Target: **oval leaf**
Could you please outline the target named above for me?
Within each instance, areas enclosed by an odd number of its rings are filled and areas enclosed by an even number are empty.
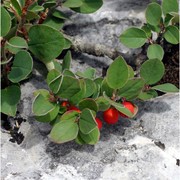
[[[69,50],[64,57],[62,65],[62,68],[63,70],[68,69],[69,70],[70,69],[71,59],[72,61],[71,53]]]
[[[80,132],[79,133],[81,139],[82,139],[81,143],[83,143],[83,142],[87,144],[93,145],[97,143],[99,141],[100,135],[99,129],[96,127],[95,129],[88,134],[84,134]]]
[[[17,0],[10,0],[11,2],[12,7],[13,5],[13,9],[15,9],[16,13],[20,16],[22,13],[21,5],[19,1]]]
[[[123,85],[127,82],[129,74],[128,71],[128,67],[125,61],[122,57],[118,57],[110,66],[107,71],[107,82],[110,87],[114,89],[117,89],[123,87]]]
[[[29,50],[40,60],[46,63],[56,58],[62,51],[64,47],[64,38],[62,34],[58,31],[48,26],[44,25],[35,25],[31,27],[29,31],[29,40],[30,38],[29,45]]]
[[[89,109],[84,109],[81,114],[80,116],[79,125],[80,131],[84,134],[88,134],[94,129],[97,127],[97,122],[96,124],[95,118],[92,111]]]
[[[75,119],[69,119],[71,120],[67,120],[61,121],[55,124],[52,129],[49,136],[52,141],[59,144],[62,143],[63,143],[73,140],[77,137],[79,128],[78,127],[77,122],[76,124]]]
[[[140,71],[140,74],[143,79],[144,79],[146,84],[155,84],[157,82],[163,77],[165,70],[164,64],[159,60],[157,59],[150,59],[152,60],[148,60],[142,64]]]
[[[10,30],[11,26],[11,17],[8,12],[4,7],[1,7],[1,35],[3,38],[6,34],[7,36],[7,34]]]
[[[15,116],[16,114],[17,109],[17,105],[20,100],[21,92],[19,86],[13,85],[11,86],[10,86],[5,89],[1,90],[1,112],[9,116]]]
[[[60,97],[69,99],[79,92],[81,90],[80,81],[77,79],[73,77],[69,76],[62,76],[62,83],[60,84],[60,88],[58,93],[57,93]]]
[[[168,83],[164,83],[166,84],[157,85],[152,87],[152,89],[159,90],[157,91],[166,92],[164,93],[169,92],[179,92],[179,90],[175,85]]]
[[[97,104],[93,99],[87,98],[88,99],[84,99],[81,101],[80,102],[78,106],[79,106],[80,110],[82,110],[86,108],[90,109],[96,112],[98,111],[98,107]]]
[[[147,39],[147,35],[146,34],[143,30],[138,28],[137,28],[134,27],[130,28],[124,31],[120,36],[120,41],[126,46],[130,48],[138,48],[144,45]]]
[[[35,117],[37,121],[42,122],[48,122],[52,121],[57,117],[59,110],[59,105],[55,105],[55,107],[52,111],[47,114],[43,116],[37,116]]]
[[[140,78],[136,79],[132,79],[128,80],[128,81],[123,88],[119,89],[119,93],[118,93],[120,97],[123,97],[127,99],[128,100],[132,100],[136,98],[136,96],[137,98],[139,94],[143,88],[145,83],[144,84],[144,80]]]
[[[152,98],[154,98],[158,96],[158,94],[155,90],[151,89],[151,90],[145,92],[141,92],[138,97],[139,99],[144,100],[148,100]]]
[[[147,55],[149,59],[156,59],[156,58],[160,60],[162,60],[164,55],[164,51],[162,47],[160,45],[156,44],[153,44],[149,46],[147,51]]]
[[[162,3],[162,9],[164,14],[166,14],[172,12],[178,12],[178,1],[176,0],[163,0]]]
[[[9,80],[13,82],[14,83],[20,82],[22,80],[26,79],[29,74],[31,73],[33,66],[33,61],[31,55],[26,51],[19,51],[15,56],[15,58],[13,62],[13,65],[9,74],[8,75]]]
[[[83,4],[82,1],[83,0],[66,0],[63,4],[63,6],[70,8],[75,8],[79,7]]]
[[[96,84],[90,79],[84,79],[85,83],[86,90],[85,93],[84,98],[89,97],[95,92],[96,88]]]
[[[108,102],[104,97],[101,96],[99,97],[95,100],[98,106],[99,111],[106,111],[110,106],[109,100]]]
[[[26,41],[24,41],[26,40],[20,37],[16,36],[12,38],[8,41],[10,42],[6,42],[6,47],[8,50],[9,51],[14,54],[15,54],[21,50],[21,49],[26,48],[27,50],[28,46]]]
[[[146,19],[147,23],[151,24],[152,25],[158,25],[160,22],[162,14],[161,6],[159,4],[155,3],[150,3],[147,8],[145,14],[146,15]]]
[[[174,44],[178,44],[179,42],[179,31],[177,27],[171,25],[171,26],[166,27],[166,30],[164,34],[164,37],[166,40],[167,41],[170,43]]]
[[[81,6],[78,8],[73,8],[71,9],[77,12],[87,14],[92,13],[96,11],[103,5],[103,1],[101,0],[81,0],[82,2]]]
[[[35,97],[35,98],[33,102],[33,113],[37,116],[43,116],[54,110],[56,108],[55,104],[50,103],[48,99],[48,97],[44,97],[43,95],[39,94]]]

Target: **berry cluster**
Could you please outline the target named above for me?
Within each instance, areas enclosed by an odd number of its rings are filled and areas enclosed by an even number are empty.
[[[111,107],[110,108],[103,112],[103,117],[104,121],[108,124],[116,124],[118,122],[119,118],[119,117],[128,118],[129,118],[129,117],[115,109],[116,108]],[[75,111],[79,113],[81,113],[80,109],[73,105],[72,105],[67,101],[63,101],[61,104],[62,107],[66,108],[67,111]],[[127,101],[123,101],[125,102],[122,102],[123,106],[129,110],[130,112],[134,114],[135,107],[134,106],[131,102]],[[102,127],[102,121],[97,117],[95,118],[97,125],[98,129],[100,130]]]

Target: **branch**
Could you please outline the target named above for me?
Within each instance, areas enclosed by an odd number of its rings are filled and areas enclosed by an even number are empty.
[[[110,58],[110,59],[114,59],[120,55],[124,55],[123,54],[119,52],[119,51],[115,49],[109,48],[108,47],[101,44],[96,44],[88,43],[86,40],[86,42],[79,38],[76,38],[65,34],[65,37],[70,40],[71,40],[72,44],[71,48],[76,51],[79,52],[86,53],[91,55],[100,56],[106,56]]]

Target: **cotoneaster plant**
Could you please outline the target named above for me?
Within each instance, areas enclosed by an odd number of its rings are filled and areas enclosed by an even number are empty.
[[[121,56],[117,57],[109,67],[105,77],[96,77],[96,70],[93,68],[88,68],[83,72],[79,72],[73,73],[70,68],[71,60],[71,52],[66,50],[71,47],[71,41],[64,36],[60,31],[64,21],[68,18],[64,12],[58,9],[58,6],[62,7],[64,6],[80,13],[90,13],[94,12],[102,6],[102,0],[78,0],[54,1],[12,0],[7,0],[3,2],[1,9],[3,29],[1,33],[2,55],[2,62],[1,60],[3,89],[1,91],[2,100],[1,105],[1,112],[10,116],[15,116],[18,103],[20,99],[20,82],[28,78],[32,71],[33,65],[33,60],[36,58],[46,65],[48,70],[48,74],[46,79],[49,89],[40,89],[34,92],[34,97],[32,109],[36,120],[43,123],[49,123],[52,127],[49,137],[54,143],[63,143],[74,140],[79,144],[96,144],[99,139],[102,126],[104,121],[110,124],[116,124],[122,117],[129,118],[133,118],[139,110],[134,100],[139,99],[147,99],[151,97],[155,97],[157,93],[156,90],[166,92],[178,92],[178,89],[172,85],[155,85],[162,77],[164,73],[164,64],[157,58],[146,61],[142,66],[140,76],[136,78],[134,71]],[[62,60],[57,59],[63,50],[68,51]],[[100,117],[98,112],[103,112],[104,120]],[[139,40],[133,44],[139,43]],[[146,33],[142,30],[141,32]]]
[[[71,41],[65,37],[65,35],[61,32],[64,22],[69,18],[63,10],[64,8],[68,8],[79,13],[92,13],[99,9],[103,4],[102,0],[28,0],[3,0],[1,6],[1,80],[1,112],[9,116],[16,116],[17,104],[19,103],[21,95],[20,83],[24,80],[28,79],[32,71],[34,58],[44,63],[48,70],[55,69],[61,70],[62,68],[61,64],[56,60],[63,51],[69,49],[71,46]],[[65,59],[63,66],[64,69],[68,64],[68,60]],[[69,51],[64,58],[68,59],[70,55]]]
[[[161,5],[155,2],[150,3],[147,7],[145,12],[146,22],[141,28],[131,27],[125,30],[120,36],[120,42],[129,48],[138,48],[147,45],[147,61],[144,62],[140,68],[140,76],[144,77],[145,83],[146,83],[145,87],[139,95],[139,99],[146,100],[158,96],[156,90],[163,92],[176,92],[177,88],[173,84],[167,83],[159,85],[155,85],[162,77],[164,74],[164,70],[165,68],[163,62],[164,52],[164,48],[168,42],[169,44],[175,45],[179,44],[179,16],[178,9],[179,5],[177,0],[163,0]],[[157,81],[153,81],[153,77],[157,77]]]

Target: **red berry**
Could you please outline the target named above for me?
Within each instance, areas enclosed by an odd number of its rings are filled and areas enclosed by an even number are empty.
[[[71,106],[67,109],[69,110],[73,110],[79,113],[82,112],[75,106]]]
[[[109,110],[104,111],[103,116],[104,119],[106,123],[110,124],[114,124],[118,122],[119,114],[119,113],[116,109],[112,108],[107,109]]]
[[[65,107],[69,106],[69,102],[67,101],[63,101],[61,104],[61,106]]]
[[[122,103],[124,106],[125,107],[132,113],[134,113],[134,109],[135,109],[133,104],[132,103],[128,101],[125,101]],[[129,117],[124,114],[120,112],[119,111],[119,115],[123,117],[127,118]]]
[[[95,119],[97,123],[99,131],[102,127],[102,121],[98,118],[96,117]]]

